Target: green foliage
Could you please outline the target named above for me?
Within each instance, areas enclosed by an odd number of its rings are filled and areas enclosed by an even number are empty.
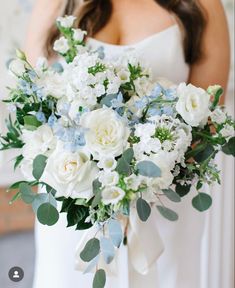
[[[40,126],[42,125],[42,123],[38,121],[36,117],[32,115],[28,115],[24,116],[24,128],[28,130],[34,131],[35,130]]]
[[[101,201],[101,184],[98,179],[95,179],[92,184],[93,192],[93,193],[95,196],[92,201],[92,203],[91,207],[93,208],[97,206]]]
[[[128,148],[122,155],[119,159],[117,163],[116,171],[120,174],[123,175],[130,175],[132,171],[131,166],[131,162],[134,156],[134,152],[132,148]]]
[[[195,209],[201,212],[207,210],[211,207],[212,203],[212,199],[210,195],[204,193],[200,193],[192,199],[192,204]]]
[[[30,186],[26,183],[21,183],[19,186],[19,190],[21,194],[21,198],[26,204],[30,204],[34,201],[35,197],[35,195],[32,191]]]
[[[54,206],[47,202],[48,203],[45,203],[41,204],[37,210],[37,217],[40,223],[44,225],[52,226],[53,225],[57,222],[59,218],[59,214],[57,210]]]
[[[191,185],[188,185],[184,184],[186,185],[182,185],[178,183],[176,185],[176,193],[181,197],[183,197],[189,193],[191,188]]]
[[[137,201],[137,212],[139,217],[141,221],[146,222],[148,219],[151,213],[151,208],[147,201],[143,200],[145,199],[139,198]]]
[[[96,238],[91,238],[86,244],[84,248],[80,254],[80,258],[85,262],[89,262],[97,256],[100,252],[100,241]]]
[[[165,194],[167,198],[174,202],[181,202],[181,197],[176,192],[169,188],[170,189],[164,189],[162,190],[164,194]]]
[[[161,171],[159,167],[151,161],[140,161],[136,166],[138,173],[143,176],[152,177],[160,177],[161,175]]]
[[[100,240],[100,244],[101,252],[103,256],[104,260],[106,264],[110,264],[113,260],[115,256],[115,251],[114,246],[112,242],[109,238],[102,237]]]
[[[33,162],[33,171],[32,173],[36,180],[39,180],[41,177],[43,173],[46,166],[47,157],[44,155],[40,155],[36,156],[36,157]]]
[[[177,213],[172,210],[168,208],[163,206],[158,205],[156,206],[158,210],[162,216],[170,221],[176,221],[178,220],[178,216]]]
[[[123,234],[120,222],[116,220],[112,219],[108,222],[108,227],[109,235],[112,241],[115,246],[115,247],[119,248],[123,240]]]
[[[102,269],[100,269],[96,271],[93,282],[93,288],[104,288],[106,283],[106,275],[104,270]]]
[[[233,155],[231,156],[235,157],[235,137],[233,137],[229,139],[228,143],[227,143],[222,147],[222,151],[226,154],[229,155]]]

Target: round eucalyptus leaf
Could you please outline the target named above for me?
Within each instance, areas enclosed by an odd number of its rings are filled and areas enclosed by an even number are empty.
[[[32,191],[31,187],[26,183],[21,183],[19,186],[19,190],[21,194],[21,199],[27,204],[31,204],[34,200],[36,196]]]
[[[137,212],[141,221],[146,222],[148,219],[151,213],[151,208],[147,201],[143,200],[145,199],[139,198],[137,201]]]
[[[84,248],[80,254],[80,258],[85,262],[89,262],[99,254],[100,250],[100,241],[96,238],[91,238],[86,244]]]
[[[158,205],[156,206],[158,210],[162,216],[170,221],[177,221],[178,219],[178,214],[172,210],[168,208],[163,206]]]
[[[106,283],[106,275],[104,270],[102,269],[100,269],[96,271],[96,273],[94,277],[93,284],[93,288],[104,288]]]
[[[161,175],[161,171],[159,167],[151,161],[140,161],[136,166],[137,169],[139,174],[143,176],[150,177],[160,177]]]
[[[212,200],[211,196],[205,193],[200,193],[192,199],[192,204],[195,209],[201,212],[209,209],[212,204]]]
[[[54,206],[49,203],[44,203],[40,205],[37,210],[37,217],[40,223],[46,225],[51,226],[55,224],[58,220],[59,218],[59,214],[57,210]]]
[[[171,189],[164,189],[162,190],[164,194],[165,194],[168,199],[174,202],[181,202],[181,198],[176,192]]]
[[[33,171],[32,173],[36,180],[39,180],[41,177],[44,171],[46,165],[47,157],[43,155],[40,155],[36,156],[36,157],[33,162]]]

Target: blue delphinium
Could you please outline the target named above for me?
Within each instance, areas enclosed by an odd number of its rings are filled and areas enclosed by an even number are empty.
[[[39,122],[46,123],[46,116],[45,115],[42,111],[38,111],[35,116],[36,116],[36,117]]]

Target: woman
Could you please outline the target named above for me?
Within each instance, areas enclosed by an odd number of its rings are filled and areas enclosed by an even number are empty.
[[[26,48],[29,59],[34,63],[38,56],[46,55],[53,59],[52,46],[53,41],[58,35],[53,25],[56,18],[62,14],[73,14],[78,16],[79,26],[88,31],[88,44],[95,49],[103,45],[107,57],[116,57],[129,48],[134,48],[139,55],[152,69],[155,76],[165,77],[176,83],[185,81],[204,88],[216,83],[226,87],[229,67],[229,45],[227,25],[223,9],[219,0],[203,0],[199,1],[177,0],[92,0],[85,1],[38,0],[32,15]],[[170,223],[158,216],[155,222],[156,227],[159,231],[165,246],[165,250],[152,270],[145,276],[137,273],[128,261],[125,249],[121,247],[120,272],[116,278],[109,277],[106,287],[119,288],[200,288],[201,246],[201,241],[203,233],[205,214],[200,214],[191,207],[192,195],[187,195],[182,203],[173,208],[179,212],[180,220],[176,223]],[[62,217],[55,227],[48,228],[36,223],[36,237],[37,255],[34,288],[70,288],[77,287],[86,288],[91,287],[92,279],[91,275],[86,275],[74,270],[74,248],[81,237],[82,233],[66,228],[66,220]]]

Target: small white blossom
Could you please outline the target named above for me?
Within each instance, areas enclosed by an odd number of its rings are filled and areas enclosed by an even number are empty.
[[[102,202],[106,205],[110,204],[114,204],[114,205],[121,201],[124,197],[125,196],[125,192],[120,188],[116,186],[111,187],[107,186],[109,187],[105,187],[102,191]]]
[[[117,165],[117,161],[115,159],[111,154],[110,156],[106,156],[102,157],[98,163],[97,164],[98,167],[105,170],[113,170],[115,169]]]
[[[119,179],[119,174],[115,171],[101,171],[99,174],[99,180],[102,184],[103,187],[108,186],[114,186],[118,183]]]
[[[80,29],[73,29],[73,39],[76,41],[81,42],[83,41],[85,36],[87,33],[87,32]]]
[[[60,53],[63,54],[67,53],[69,49],[69,44],[67,39],[63,36],[62,37],[55,41],[53,48],[55,51]]]
[[[58,21],[60,25],[64,28],[71,28],[73,25],[76,18],[77,17],[75,17],[71,15],[70,16],[60,17],[57,18],[57,23]]]
[[[226,124],[220,132],[223,137],[228,138],[234,136],[234,128],[228,124]]]
[[[219,108],[217,108],[212,112],[211,117],[212,122],[219,124],[223,124],[226,120],[226,114]]]

